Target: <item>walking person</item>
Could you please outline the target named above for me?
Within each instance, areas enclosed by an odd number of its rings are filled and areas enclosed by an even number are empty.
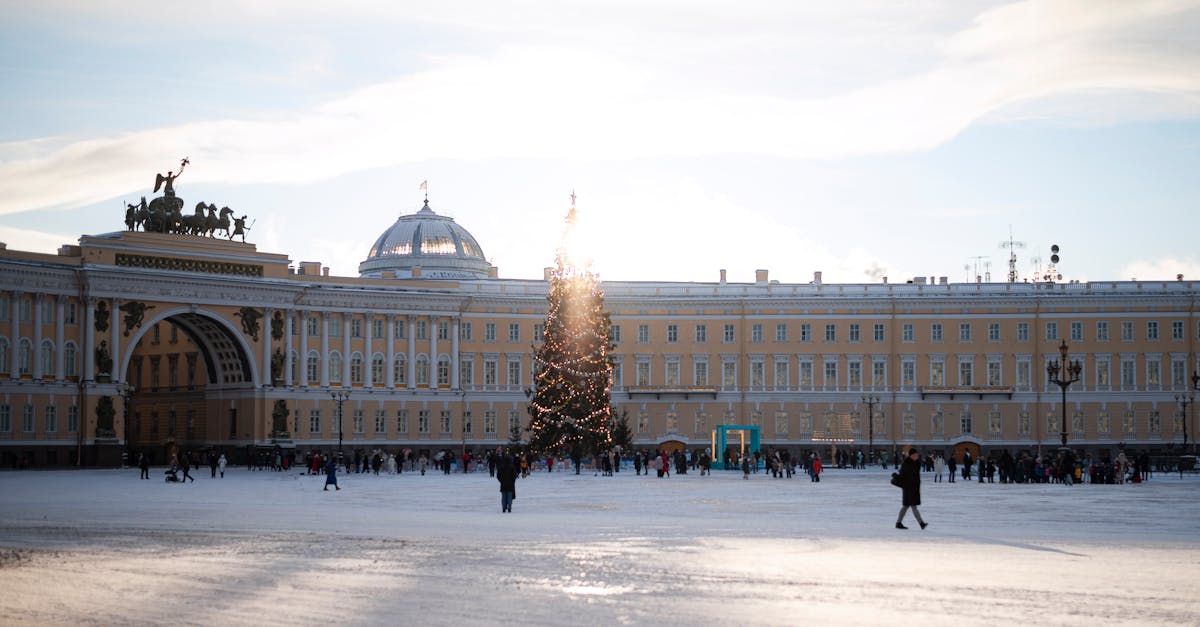
[[[955,482],[956,478],[957,466],[956,460],[953,454],[946,460],[947,465],[948,475],[948,481],[951,483]]]
[[[340,486],[338,485],[336,473],[337,469],[335,459],[330,455],[326,463],[326,474],[327,476],[324,488],[327,491],[329,485],[334,485],[336,490],[340,490]]]
[[[210,451],[208,454],[210,468],[211,474],[211,478],[216,478],[217,474],[218,464],[217,457]]]
[[[934,482],[941,482],[944,470],[945,470],[945,461],[941,454],[937,454],[934,458],[933,462],[934,470]]]
[[[515,498],[515,485],[517,477],[517,472],[512,460],[508,455],[503,455],[500,460],[497,469],[496,476],[500,485],[502,512],[512,512],[512,503]]]
[[[217,462],[218,471],[219,471],[220,478],[224,478],[224,470],[228,463],[228,462],[223,452],[219,458]]]
[[[182,460],[180,466],[183,472],[183,476],[180,480],[181,484],[186,482],[186,480],[191,480],[193,483],[195,478],[190,475],[190,469],[191,463],[187,460],[189,459],[186,453],[185,453],[180,456]]]
[[[902,490],[902,505],[895,525],[896,529],[908,529],[902,522],[910,507],[922,530],[927,527],[927,523],[923,520],[918,508],[921,503],[920,494],[920,477],[919,454],[916,448],[910,448],[899,471],[900,486]]]
[[[140,471],[140,479],[149,479],[149,459],[144,452],[139,454],[139,461],[138,463]]]

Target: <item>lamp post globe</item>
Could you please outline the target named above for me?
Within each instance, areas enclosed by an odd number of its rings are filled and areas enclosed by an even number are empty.
[[[1059,386],[1062,391],[1061,430],[1061,448],[1067,449],[1067,420],[1066,397],[1067,388],[1072,384],[1079,381],[1082,368],[1081,363],[1077,360],[1072,363],[1069,359],[1068,346],[1064,339],[1059,348],[1061,360],[1054,360],[1047,364],[1048,381]]]
[[[336,402],[338,430],[338,449],[337,454],[339,463],[343,461],[343,454],[342,450],[343,444],[343,404],[350,396],[350,392],[346,390],[335,390],[330,393],[332,399]]]

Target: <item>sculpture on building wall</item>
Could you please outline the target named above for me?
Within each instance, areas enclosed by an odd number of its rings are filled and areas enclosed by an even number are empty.
[[[178,171],[170,171],[165,175],[157,174],[153,192],[163,191],[163,195],[148,201],[142,197],[140,204],[128,203],[125,212],[125,223],[128,231],[142,230],[146,232],[188,234],[187,235],[214,237],[219,229],[231,241],[235,235],[241,235],[244,243],[245,233],[250,228],[245,225],[246,215],[237,220],[231,217],[234,212],[226,206],[218,211],[215,204],[198,203],[191,215],[185,215],[183,211],[184,201],[175,194],[174,183],[189,163],[189,159],[183,158]]]
[[[282,351],[277,347],[271,357],[271,375],[273,384],[280,384],[283,380],[283,372],[285,357]]]
[[[96,331],[101,332],[106,332],[109,328],[109,321],[110,315],[107,300],[100,300],[97,304],[95,310],[95,315],[94,326]]]
[[[272,329],[271,334],[273,340],[278,341],[282,339],[284,335],[284,321],[280,311],[275,311],[272,320]]]
[[[259,323],[263,314],[257,310],[251,307],[243,307],[238,311],[233,314],[240,318],[243,332],[255,341],[258,341]]]
[[[272,413],[272,432],[275,434],[287,434],[287,419],[289,412],[285,401],[281,399],[275,401]]]
[[[144,303],[135,301],[130,301],[120,305],[119,309],[125,313],[123,320],[125,329],[123,334],[128,337],[134,328],[139,328],[143,322],[146,311],[155,307],[154,305],[148,305]]]
[[[106,377],[111,375],[113,362],[108,347],[107,341],[102,340],[95,350],[95,365],[97,374]]]
[[[96,409],[97,423],[96,436],[101,438],[110,437],[115,437],[114,421],[115,413],[112,397],[108,396],[103,396],[98,399]]]

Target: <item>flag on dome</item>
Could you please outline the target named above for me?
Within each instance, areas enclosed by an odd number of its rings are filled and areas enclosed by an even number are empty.
[[[420,189],[423,190],[427,190],[427,179],[420,184]]]

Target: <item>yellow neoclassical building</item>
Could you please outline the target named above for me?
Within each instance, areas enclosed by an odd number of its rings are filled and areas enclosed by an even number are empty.
[[[467,230],[426,204],[386,227],[353,277],[333,277],[317,262],[306,262],[197,229],[199,236],[165,224],[129,221],[127,230],[84,237],[52,254],[0,249],[0,455],[3,466],[120,465],[123,453],[147,452],[159,464],[176,450],[221,450],[238,463],[252,450],[483,450],[508,443],[514,425],[527,425],[526,397],[546,310],[548,281],[501,279]],[[655,280],[603,282],[616,340],[613,402],[628,414],[637,448],[711,447],[714,427],[729,424],[758,426],[764,448],[891,450],[909,445],[948,453],[1058,448],[1064,419],[1069,445],[1102,454],[1120,447],[1176,452],[1195,437],[1194,407],[1176,402],[1193,388],[1200,328],[1193,281],[1107,281],[1084,283],[951,283],[944,279],[864,284],[779,283],[761,269],[753,281],[676,282]],[[1081,369],[1066,393],[1046,373],[1064,344]]]

